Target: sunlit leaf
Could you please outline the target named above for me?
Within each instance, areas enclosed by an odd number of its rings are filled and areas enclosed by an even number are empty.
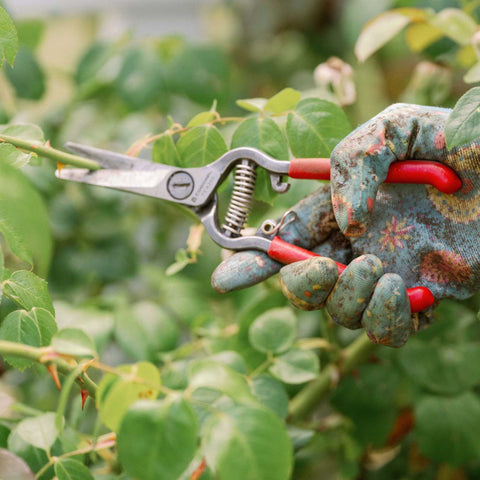
[[[366,24],[361,33],[355,46],[355,54],[360,61],[364,61],[390,40],[413,21],[425,20],[431,14],[429,11],[415,8],[401,8],[388,11],[380,14]]]
[[[18,38],[15,26],[13,22],[4,8],[0,6],[0,51],[1,49],[0,67],[2,64],[4,59],[11,65],[13,66],[18,48]]]
[[[480,82],[480,62],[477,62],[467,71],[463,78],[466,84],[467,83],[475,83]]]
[[[441,30],[428,23],[417,23],[409,26],[407,30],[405,35],[408,46],[415,52],[420,52],[436,41],[441,38],[443,34]]]
[[[445,137],[448,148],[452,148],[467,144],[479,138],[480,136],[480,87],[475,87],[466,92],[458,101],[447,119],[445,127]]]
[[[21,436],[24,441],[38,448],[48,451],[55,441],[59,433],[55,424],[55,413],[51,412],[48,412],[41,415],[23,420],[17,425],[16,430],[17,434]]]
[[[107,374],[99,384],[98,397],[97,401],[100,418],[111,430],[118,431],[123,418],[131,405],[140,400],[154,400],[158,395],[161,383],[160,374],[157,368],[153,364],[146,362],[126,365],[116,368],[122,376],[111,374]]]
[[[447,8],[442,10],[430,20],[430,23],[450,38],[461,45],[468,45],[477,29],[476,23],[472,17],[460,9],[451,8]]]
[[[258,112],[262,111],[267,102],[267,98],[252,98],[250,99],[240,99],[236,101],[236,104],[243,109],[248,111],[251,112]]]
[[[263,108],[264,111],[271,112],[275,114],[279,114],[287,111],[294,108],[301,98],[301,93],[298,91],[291,88],[285,88],[269,99],[266,103]]]

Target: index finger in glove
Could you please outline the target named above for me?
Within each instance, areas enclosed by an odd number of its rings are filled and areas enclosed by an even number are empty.
[[[444,135],[444,126],[449,110],[414,105],[396,104],[388,108],[368,122],[358,128],[337,145],[331,156],[331,171],[332,203],[338,226],[346,236],[354,237],[361,236],[366,230],[374,205],[379,185],[386,179],[391,162],[398,160],[419,159],[442,161],[446,154]]]
[[[309,249],[313,249],[317,254],[329,256],[338,248],[337,258],[341,261],[345,261],[345,256],[348,249],[344,241],[341,241],[332,210],[329,185],[325,185],[298,203],[292,210],[296,215],[295,220],[285,225],[281,231],[281,238],[288,242]],[[251,286],[265,280],[279,271],[282,265],[271,259],[264,253],[256,251],[243,251],[235,254],[220,264],[212,275],[212,286],[221,293]]]

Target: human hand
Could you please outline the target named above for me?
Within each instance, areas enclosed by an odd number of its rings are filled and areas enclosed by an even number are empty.
[[[350,241],[351,252],[344,248],[339,253],[343,258],[316,250],[341,262],[365,253],[376,254],[357,258],[339,278],[329,260],[315,259],[284,267],[281,272],[282,287],[287,296],[297,307],[307,309],[320,308],[325,305],[335,321],[349,328],[365,327],[372,341],[399,347],[420,324],[429,321],[430,312],[411,316],[404,288],[419,285],[429,287],[437,300],[444,298],[467,298],[479,288],[479,266],[476,241],[479,231],[480,200],[479,157],[475,151],[476,145],[468,145],[448,152],[445,146],[443,129],[449,110],[411,105],[393,105],[353,132],[337,146],[332,155],[332,188],[333,210],[338,224],[330,223],[330,233],[335,233],[336,238]],[[442,162],[454,169],[462,180],[463,188],[454,195],[443,195],[432,187],[421,185],[382,185],[391,162],[405,159],[424,159]],[[221,265],[214,274],[213,283],[219,291],[239,288],[263,280],[281,267],[258,253],[243,252]],[[302,226],[291,225],[295,233],[283,232],[287,240],[308,248],[332,250],[332,244],[328,236],[317,236],[315,229],[325,232],[325,225],[319,218],[333,218],[326,201],[327,191],[323,190],[302,202],[311,206],[298,216]]]

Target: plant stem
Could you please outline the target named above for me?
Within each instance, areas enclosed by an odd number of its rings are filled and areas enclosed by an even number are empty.
[[[39,155],[40,156],[45,157],[58,163],[69,165],[81,168],[85,168],[91,170],[97,170],[101,168],[98,162],[79,156],[64,152],[53,148],[49,146],[36,144],[16,137],[0,134],[0,142],[8,143],[16,147]]]
[[[39,348],[13,342],[5,341],[0,341],[0,355],[10,355],[34,361],[40,364],[51,364],[55,365],[60,373],[67,375],[79,366],[77,363],[71,364],[63,358],[58,356],[54,357],[49,356],[47,361],[43,360],[46,352],[46,348]],[[77,384],[83,389],[88,390],[89,394],[92,398],[95,398],[97,386],[88,376],[86,373],[82,372],[78,376],[76,380]]]
[[[331,363],[323,369],[318,378],[314,380],[303,388],[290,402],[289,413],[290,419],[297,420],[309,414],[318,403],[323,395],[336,385],[336,380],[338,376],[349,372],[363,360],[371,354],[377,345],[370,341],[366,335],[363,334],[341,351],[338,363]]]

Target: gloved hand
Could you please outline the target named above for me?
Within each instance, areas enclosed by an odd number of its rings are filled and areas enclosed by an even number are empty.
[[[327,308],[335,322],[350,328],[364,327],[373,341],[391,346],[401,346],[420,325],[430,321],[431,311],[411,315],[405,289],[414,286],[428,286],[437,301],[446,298],[464,299],[480,289],[480,221],[480,144],[470,144],[448,151],[445,145],[444,126],[450,110],[431,107],[399,104],[388,108],[353,132],[338,144],[331,156],[331,183],[301,202],[294,208],[299,219],[281,231],[284,239],[344,263],[355,258],[339,277],[334,263],[327,259],[313,259],[283,267],[280,274],[283,291],[295,306],[305,309]],[[426,159],[444,163],[454,169],[462,181],[462,188],[453,195],[442,194],[433,187],[422,185],[382,184],[393,160]],[[227,291],[259,283],[282,267],[258,252],[240,252],[221,264],[213,274],[212,283],[218,291]]]

